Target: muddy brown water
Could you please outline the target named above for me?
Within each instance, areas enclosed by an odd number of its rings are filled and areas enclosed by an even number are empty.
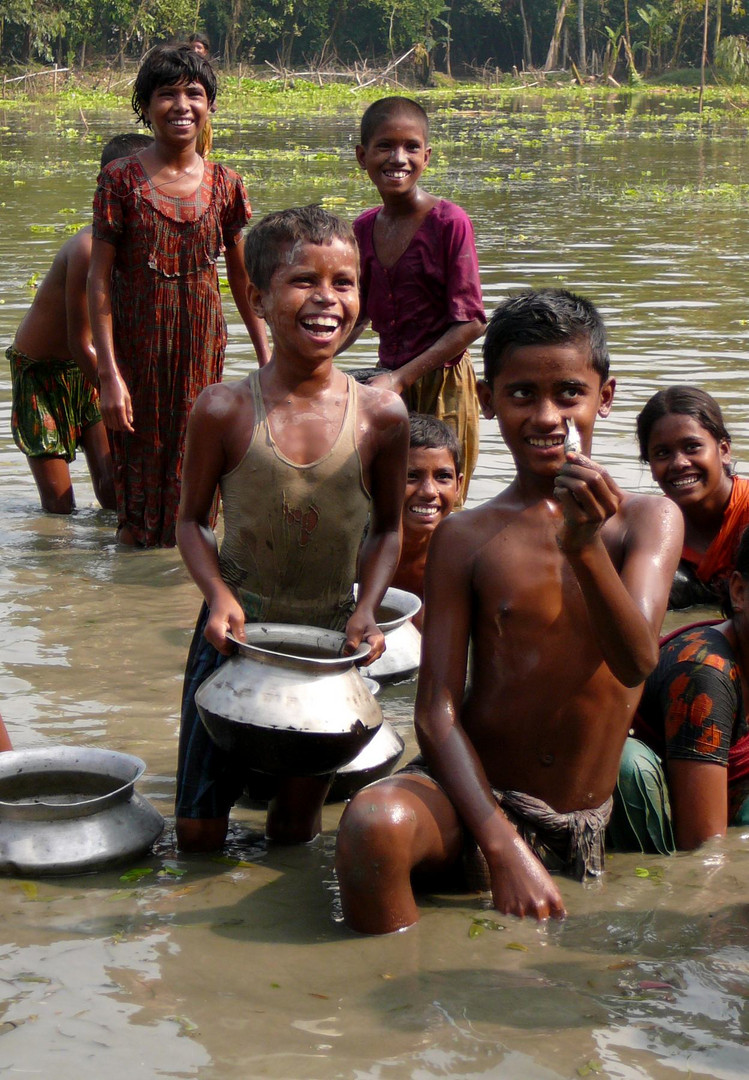
[[[749,990],[749,834],[738,830],[698,852],[674,858],[612,855],[603,881],[589,886],[560,882],[569,913],[565,923],[542,926],[497,916],[473,895],[425,895],[420,925],[382,940],[353,937],[340,924],[332,862],[339,807],[326,807],[324,835],[307,848],[266,848],[260,808],[237,808],[224,857],[182,857],[174,849],[172,807],[181,678],[199,598],[174,551],[122,552],[113,543],[113,516],[96,508],[82,460],[72,466],[80,511],[68,520],[41,514],[30,474],[9,433],[10,392],[7,368],[0,381],[0,705],[17,748],[58,744],[101,746],[137,754],[149,765],[138,787],[168,819],[153,855],[122,871],[41,882],[0,879],[0,1071],[12,1077],[124,1078],[429,1080],[436,1077],[556,1080],[581,1076],[662,1080],[676,1076],[733,1080],[749,1073],[747,994]],[[607,317],[618,392],[612,416],[600,424],[594,451],[625,487],[651,491],[650,476],[636,461],[633,418],[655,387],[696,380],[716,395],[725,409],[739,470],[749,474],[749,346],[746,116],[730,106],[697,123],[693,106],[676,97],[559,109],[531,97],[504,104],[467,93],[436,115],[431,190],[464,204],[475,222],[487,307],[516,286],[563,284],[593,296]],[[67,227],[86,222],[100,142],[132,123],[124,107],[120,114],[0,110],[0,344],[8,344],[32,294],[27,282],[46,271]],[[243,174],[256,212],[319,199],[350,216],[375,200],[352,161],[356,115],[261,118],[217,114],[215,153]],[[469,501],[490,497],[512,472],[493,424],[482,424],[482,452]],[[383,689],[379,703],[409,744],[414,683]],[[228,378],[241,377],[253,362],[247,339],[229,302]],[[375,343],[365,336],[344,364],[372,366]]]

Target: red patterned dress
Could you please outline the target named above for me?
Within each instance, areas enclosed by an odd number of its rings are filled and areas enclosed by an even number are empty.
[[[152,185],[136,156],[112,162],[101,171],[94,202],[93,235],[116,246],[112,280],[113,333],[116,359],[132,399],[135,433],[112,432],[119,524],[129,526],[137,543],[147,546],[174,546],[187,420],[196,397],[208,385],[221,380],[226,339],[218,282],[217,259],[226,248],[238,243],[251,212],[240,176],[216,163],[205,162],[203,180],[194,194],[187,198],[172,198]]]

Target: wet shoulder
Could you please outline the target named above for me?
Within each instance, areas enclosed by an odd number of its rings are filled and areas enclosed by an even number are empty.
[[[633,493],[624,491],[619,511],[607,524],[607,530],[630,540],[647,539],[655,542],[661,539],[667,539],[676,532],[681,538],[683,534],[683,520],[681,512],[675,503],[661,495]]]
[[[191,416],[195,418],[195,425],[225,425],[239,420],[246,422],[248,413],[253,414],[252,395],[248,378],[236,381],[227,381],[209,385],[199,395],[193,408]]]
[[[498,496],[488,502],[472,508],[456,511],[441,523],[438,532],[442,544],[458,548],[464,553],[481,549],[499,532],[510,516],[509,511]]]
[[[364,426],[378,430],[384,431],[392,427],[402,427],[408,423],[408,415],[405,405],[399,395],[390,390],[372,387],[364,383],[356,383],[357,401],[357,420],[360,427]]]

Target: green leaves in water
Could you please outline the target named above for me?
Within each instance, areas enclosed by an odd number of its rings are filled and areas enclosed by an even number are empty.
[[[468,930],[468,934],[469,938],[473,939],[481,935],[485,930],[489,930],[501,932],[505,930],[505,926],[489,918],[478,918],[474,917]]]
[[[146,868],[132,868],[120,876],[119,880],[127,883],[140,881],[143,878],[153,873],[153,868],[148,867]]]
[[[578,1076],[583,1077],[601,1073],[603,1067],[600,1061],[593,1059],[576,1069]]]
[[[130,883],[137,882],[154,873],[154,869],[150,867],[143,867],[139,868],[132,868],[120,876],[119,881],[126,883]],[[184,876],[187,872],[187,870],[167,864],[160,867],[156,873],[156,877],[161,880],[168,879],[178,879]]]
[[[649,868],[639,866],[635,867],[634,874],[639,878],[648,878],[655,884],[663,884],[663,870],[657,867]]]

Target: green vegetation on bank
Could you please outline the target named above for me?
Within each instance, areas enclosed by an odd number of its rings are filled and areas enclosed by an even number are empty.
[[[640,100],[659,98],[668,111],[679,107],[687,114],[697,106],[699,94],[699,73],[692,72],[693,83],[644,82],[616,87],[598,83],[581,86],[574,82],[532,83],[511,79],[489,86],[483,83],[453,82],[433,88],[367,86],[354,88],[348,83],[331,82],[321,85],[299,78],[285,85],[280,81],[220,74],[218,103],[219,115],[246,109],[256,116],[293,116],[358,113],[372,100],[386,93],[403,93],[418,99],[430,113],[444,114],[488,110],[512,101],[532,108],[534,102],[573,110],[575,114],[603,103],[636,109]],[[3,109],[21,109],[39,106],[61,113],[73,108],[82,110],[93,109],[128,110],[134,72],[131,78],[122,80],[115,89],[107,89],[102,78],[74,75],[55,92],[35,87],[33,94],[8,95],[2,102]],[[749,86],[717,85],[705,86],[703,101],[708,110],[726,111],[739,116],[749,111]]]

